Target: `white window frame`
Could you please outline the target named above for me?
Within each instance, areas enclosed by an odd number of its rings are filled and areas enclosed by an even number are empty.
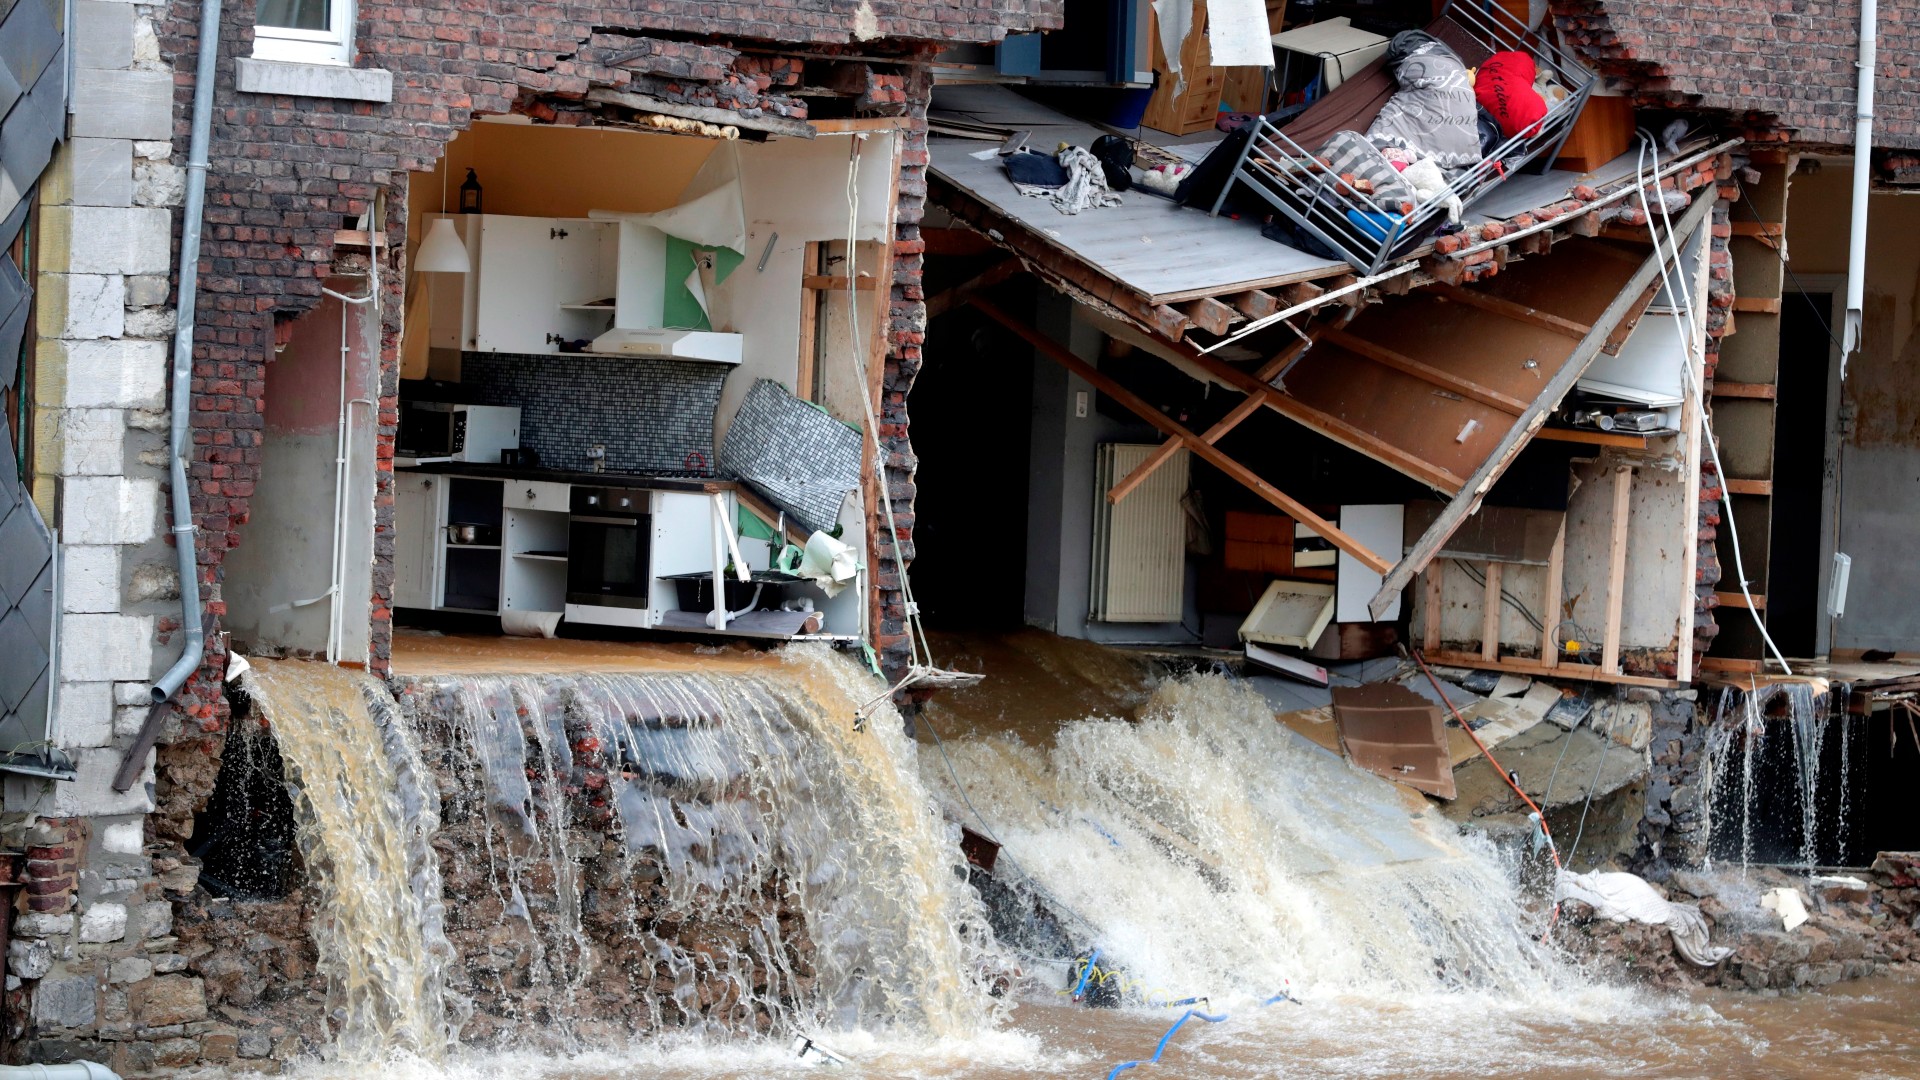
[[[253,57],[257,59],[290,62],[347,66],[351,65],[353,37],[357,6],[354,0],[331,0],[330,25],[326,30],[309,30],[256,24]]]

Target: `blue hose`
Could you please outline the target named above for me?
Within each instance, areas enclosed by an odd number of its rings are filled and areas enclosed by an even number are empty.
[[[1213,1015],[1189,1008],[1161,1037],[1151,1058],[1143,1060],[1131,1060],[1116,1065],[1107,1075],[1106,1080],[1113,1080],[1121,1073],[1140,1065],[1158,1063],[1169,1041],[1189,1018],[1197,1017],[1209,1023],[1221,1023],[1229,1018],[1228,1014]],[[1299,1002],[1284,991],[1272,996],[1260,1003],[1263,1008],[1281,1001]],[[1185,1004],[1192,1001],[1207,1000],[1201,997],[1173,1004]]]
[[[1154,1053],[1150,1059],[1129,1061],[1118,1064],[1107,1074],[1107,1080],[1112,1080],[1122,1072],[1140,1065],[1158,1063],[1169,1041],[1189,1018],[1197,1017],[1209,1023],[1219,1023],[1228,1020],[1228,1014],[1211,1015],[1194,1009],[1188,1009],[1167,1031],[1160,1039]]]
[[[1100,950],[1096,948],[1092,953],[1078,983],[1073,991],[1073,999],[1078,1001],[1081,997],[1087,984],[1091,977],[1100,954]]]

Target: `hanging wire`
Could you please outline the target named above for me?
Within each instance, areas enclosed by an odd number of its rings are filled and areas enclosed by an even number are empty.
[[[1726,475],[1712,430],[1704,392],[1693,370],[1693,340],[1680,319],[1673,326],[1682,346],[1683,370],[1687,388],[1699,412],[1702,439],[1712,458],[1721,486],[1722,523],[1727,531],[1734,557],[1736,577],[1747,608],[1761,637],[1784,673],[1792,675],[1791,668],[1770,635],[1754,603],[1745,571],[1730,495],[1725,488]],[[1651,153],[1654,177],[1659,173],[1659,150],[1650,134],[1643,129],[1637,132],[1640,144],[1636,167],[1637,194],[1653,245],[1662,280],[1670,298],[1677,299],[1689,327],[1695,319],[1692,295],[1684,272],[1670,276],[1666,255],[1647,195],[1647,159]],[[1679,269],[1680,245],[1664,200],[1660,199],[1659,216],[1666,229],[1673,254],[1673,267]]]

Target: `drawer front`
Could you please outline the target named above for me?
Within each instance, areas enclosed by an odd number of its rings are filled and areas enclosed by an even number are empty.
[[[564,513],[569,510],[569,485],[561,483],[517,480],[509,480],[505,482],[504,506],[511,509],[551,511]]]

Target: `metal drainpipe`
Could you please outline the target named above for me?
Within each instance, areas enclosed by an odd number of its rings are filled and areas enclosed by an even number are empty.
[[[204,216],[206,174],[222,5],[221,0],[202,0],[183,228],[178,267],[179,280],[176,330],[173,347],[170,408],[171,518],[178,558],[182,629],[185,635],[180,656],[151,688],[151,699],[156,705],[169,700],[199,667],[204,654],[205,638],[199,588],[193,515],[186,463],[191,447],[189,432],[198,265]],[[150,728],[160,722],[160,710],[154,710],[146,722]]]
[[[1847,306],[1841,362],[1841,377],[1844,382],[1847,358],[1860,347],[1863,316],[1869,192],[1870,183],[1874,95],[1877,60],[1877,0],[1862,0],[1861,9],[1852,188],[1851,222],[1847,290]]]

